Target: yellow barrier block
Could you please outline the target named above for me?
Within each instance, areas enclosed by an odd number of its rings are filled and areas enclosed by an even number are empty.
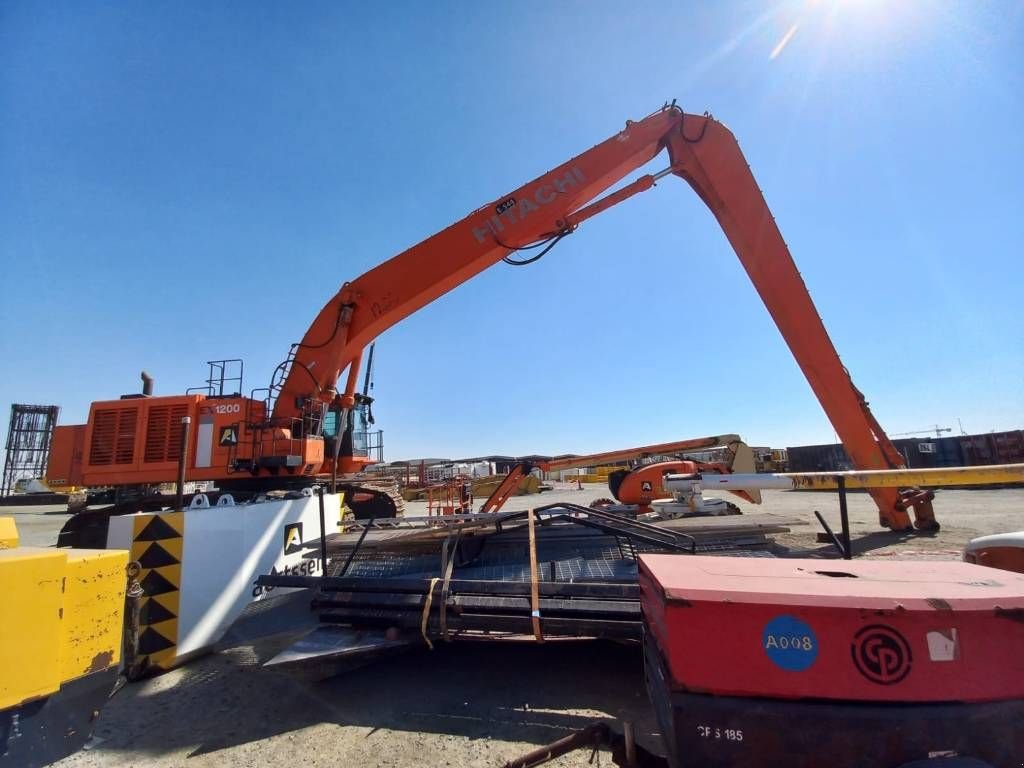
[[[837,488],[836,477],[842,475],[847,489],[887,487],[924,487],[954,485],[971,485],[1024,483],[1024,464],[1009,464],[962,467],[925,468],[916,469],[801,473],[784,473],[780,476],[790,478],[795,488],[804,489],[828,490]]]
[[[0,550],[0,665],[0,710],[54,693],[61,685],[59,657],[61,628],[62,586],[67,556],[63,550],[24,547]]]
[[[0,549],[12,549],[18,546],[20,540],[14,517],[0,517]]]
[[[103,670],[120,662],[128,553],[124,550],[67,550],[67,557],[60,652],[60,674],[63,683],[86,674]]]
[[[80,550],[22,547],[0,551],[0,710],[53,694],[67,681],[117,665],[120,661],[128,552],[121,550]]]

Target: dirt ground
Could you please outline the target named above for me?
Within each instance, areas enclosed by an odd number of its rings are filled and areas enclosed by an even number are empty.
[[[638,648],[601,642],[480,644],[476,643],[436,644],[434,651],[425,649],[321,682],[303,681],[257,666],[288,641],[280,638],[213,654],[166,675],[122,688],[102,712],[91,747],[56,764],[62,768],[133,766],[379,766],[499,766],[511,758],[598,719],[628,719],[637,723],[642,744],[655,749],[660,745],[643,684],[641,659]],[[851,527],[857,554],[872,557],[958,557],[964,543],[977,535],[1024,529],[1024,489],[938,492],[934,508],[943,528],[937,535],[892,534],[878,529],[876,513],[867,494],[850,494]],[[838,530],[838,504],[835,494],[807,492],[767,492],[761,508],[741,502],[744,511],[770,511],[802,518],[809,523],[777,537],[781,553],[833,556],[832,546],[816,542],[815,508]],[[24,545],[50,546],[66,516],[55,508],[0,507],[0,514],[16,516]],[[608,493],[597,485],[510,500],[507,510],[560,500],[584,503]],[[587,766],[590,754],[580,750],[553,763],[562,766]],[[423,513],[414,503],[408,514]],[[609,754],[599,759],[610,766]]]

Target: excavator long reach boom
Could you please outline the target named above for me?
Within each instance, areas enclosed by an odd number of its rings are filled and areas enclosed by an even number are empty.
[[[380,333],[480,272],[530,246],[551,245],[572,232],[581,222],[650,187],[669,173],[685,179],[714,214],[858,470],[900,469],[905,463],[878,424],[840,360],[733,133],[709,115],[689,115],[672,104],[637,122],[628,121],[624,130],[525,185],[486,204],[454,224],[346,284],[324,307],[294,351],[274,405],[274,417],[299,417],[303,405],[316,398],[345,413],[353,406],[362,349]],[[899,530],[911,527],[907,506],[913,506],[918,527],[936,527],[928,496],[913,490],[871,489],[883,525]],[[601,194],[666,150],[669,164],[663,172],[643,176],[600,200]],[[347,385],[339,393],[336,382],[348,367]]]
[[[686,114],[673,102],[547,173],[475,210],[466,217],[340,287],[273,375],[267,398],[232,393],[225,372],[226,360],[212,363],[208,386],[177,395],[153,396],[148,384],[140,396],[92,402],[88,424],[59,426],[55,429],[47,472],[51,484],[123,488],[125,497],[184,476],[193,481],[215,481],[220,489],[240,493],[304,487],[326,476],[357,472],[373,462],[368,445],[355,443],[372,397],[356,391],[364,348],[384,331],[497,262],[531,263],[588,219],[650,188],[670,174],[686,180],[715,215],[858,471],[899,469],[905,465],[844,369],[734,136],[711,116]],[[928,491],[887,487],[871,489],[883,525],[899,530],[911,528],[910,508],[919,528],[936,528]],[[644,174],[609,193],[610,189],[664,152],[668,165],[658,172]],[[343,387],[338,379],[347,370]]]

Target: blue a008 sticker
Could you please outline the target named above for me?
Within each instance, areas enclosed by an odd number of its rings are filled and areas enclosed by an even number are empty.
[[[805,622],[793,616],[781,615],[768,622],[762,634],[762,646],[770,660],[777,666],[788,671],[803,671],[812,666],[818,655],[818,641],[811,627]]]

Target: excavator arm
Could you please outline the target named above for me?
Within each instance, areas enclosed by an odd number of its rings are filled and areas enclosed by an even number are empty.
[[[469,216],[387,261],[341,288],[322,310],[281,369],[273,412],[274,417],[295,418],[312,399],[347,412],[355,403],[355,388],[363,348],[383,331],[490,266],[530,247],[548,248],[587,219],[649,188],[670,173],[685,179],[714,214],[828,416],[856,468],[864,470],[901,468],[904,462],[873,417],[840,360],[735,138],[726,127],[709,116],[687,114],[672,104],[666,106],[544,175],[472,212]],[[907,506],[913,504],[918,527],[936,527],[928,498],[919,492],[882,488],[871,490],[883,525],[899,530],[911,527]],[[667,149],[670,166],[660,173],[645,175],[603,198],[594,199]],[[347,385],[339,393],[336,382],[348,367]]]
[[[878,424],[862,393],[857,389],[837,353],[769,209],[733,134],[710,117],[691,121],[669,139],[668,148],[673,173],[686,180],[714,214],[842,442],[855,467],[880,470],[905,468],[903,458]],[[913,489],[875,488],[869,490],[879,508],[881,525],[899,530],[911,527],[906,507],[913,506],[918,528],[936,528],[930,494]]]
[[[681,111],[667,108],[637,123],[629,123],[622,132],[516,190],[480,208],[458,222],[365,273],[351,283],[346,283],[319,313],[295,349],[275,402],[273,417],[298,417],[304,401],[312,396],[330,403],[338,393],[337,383],[340,372],[349,367],[348,384],[341,395],[343,407],[351,408],[362,349],[381,333],[449,291],[520,249],[542,241],[563,236],[573,229],[568,216],[663,150],[665,138],[680,121]]]

